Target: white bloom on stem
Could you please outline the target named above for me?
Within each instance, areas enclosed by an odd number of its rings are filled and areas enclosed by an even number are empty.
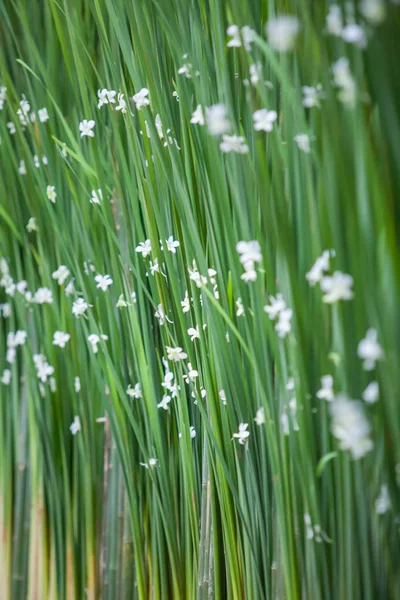
[[[363,365],[364,370],[369,371],[375,369],[375,364],[378,360],[382,360],[383,356],[383,351],[380,345],[377,340],[377,330],[372,328],[367,331],[365,338],[359,342],[357,352],[359,357],[364,360]]]
[[[103,105],[116,102],[115,97],[117,93],[116,91],[112,90],[102,89],[101,91],[99,88],[98,92],[98,96],[99,100],[98,105],[99,110]]]
[[[44,123],[48,121],[49,119],[47,108],[44,107],[44,108],[39,109],[38,112],[39,121],[42,123]]]
[[[359,10],[363,17],[373,25],[378,25],[383,22],[386,16],[386,6],[383,0],[362,0],[359,3]]]
[[[12,373],[10,369],[5,369],[2,374],[0,381],[3,385],[9,385],[11,381]]]
[[[18,170],[19,174],[22,175],[26,175],[27,173],[25,162],[24,160],[21,160],[20,163]]]
[[[229,132],[231,128],[231,124],[227,116],[227,110],[224,104],[216,104],[206,108],[206,115],[205,119],[208,130],[211,135],[218,136]]]
[[[339,271],[335,271],[332,276],[323,276],[320,282],[321,290],[326,293],[323,297],[323,301],[326,303],[334,303],[340,300],[350,300],[353,298],[354,294],[352,290],[353,283],[353,279],[349,274],[345,274]]]
[[[230,39],[227,44],[228,47],[241,47],[243,41],[243,45],[247,51],[251,51],[251,44],[254,39],[254,32],[249,26],[245,26],[241,28],[241,36],[240,33],[240,28],[234,24],[229,26],[226,32]]]
[[[310,86],[302,86],[303,100],[303,106],[307,108],[320,107],[320,100],[324,98],[323,87],[322,89],[322,84],[318,84],[314,87]]]
[[[47,378],[54,374],[54,368],[48,363],[46,357],[41,354],[34,354],[33,357],[33,361],[35,365],[37,371],[37,375],[41,382],[44,383],[47,381]]]
[[[94,279],[97,283],[96,287],[100,289],[104,292],[106,292],[113,282],[111,278],[108,274],[104,275],[97,274]]]
[[[60,331],[56,331],[53,336],[53,339],[52,344],[57,346],[61,348],[65,348],[66,343],[70,340],[70,335],[71,334]]]
[[[185,313],[190,311],[190,302],[188,294],[188,291],[186,290],[184,299],[181,301],[182,311]]]
[[[351,107],[354,106],[357,96],[357,86],[352,76],[349,65],[348,58],[342,57],[337,60],[332,66],[332,71],[334,79],[334,85],[339,88],[338,98],[342,103]]]
[[[30,217],[26,226],[27,231],[30,233],[34,231],[36,231],[37,232],[39,230],[36,222],[36,218],[34,217]]]
[[[355,23],[349,23],[341,30],[341,36],[344,41],[348,43],[353,44],[361,48],[366,48],[367,42],[365,32],[363,28],[359,25]]]
[[[133,96],[133,100],[136,106],[137,110],[141,110],[141,108],[148,106],[150,103],[150,99],[148,98],[149,92],[148,88],[143,88]]]
[[[6,125],[9,130],[10,135],[14,135],[16,132],[16,128],[14,123],[12,122],[8,122]]]
[[[79,376],[76,376],[74,379],[74,389],[76,393],[79,393],[81,389],[81,384]]]
[[[166,346],[168,360],[170,360],[176,362],[187,358],[187,354],[185,353],[181,347],[172,347]]]
[[[317,258],[316,262],[315,262],[310,271],[306,273],[306,278],[310,285],[313,286],[317,283],[321,281],[324,273],[329,270],[330,264],[329,260],[331,255],[333,251],[325,250],[321,256]]]
[[[32,301],[38,304],[43,304],[47,303],[49,304],[53,303],[53,299],[52,292],[49,288],[45,287],[41,287],[43,288],[38,288],[38,289],[35,293]]]
[[[248,145],[245,142],[245,137],[241,136],[232,135],[232,136],[224,134],[222,137],[222,141],[220,145],[221,152],[228,153],[232,152],[240,154],[244,154],[248,153],[249,149]]]
[[[127,389],[126,392],[129,397],[137,399],[143,398],[141,387],[140,383],[138,381],[134,386],[133,388],[131,384],[129,384]]]
[[[265,421],[264,407],[261,407],[257,410],[255,418],[253,419],[258,426],[264,425]]]
[[[168,412],[169,409],[169,403],[170,403],[172,399],[171,396],[164,394],[161,401],[157,404],[157,408],[161,408]]]
[[[192,342],[196,339],[200,339],[200,338],[199,328],[197,324],[195,328],[192,327],[187,330],[188,335],[189,335]]]
[[[275,50],[279,52],[286,52],[291,50],[294,48],[300,28],[299,20],[295,16],[289,15],[282,15],[268,21],[266,27],[266,31],[269,45]]]
[[[262,75],[262,63],[258,62],[251,65],[250,65],[249,69],[250,77],[250,81],[252,85],[256,85],[261,79]]]
[[[139,464],[147,469],[156,467],[158,462],[158,459],[154,458],[150,458],[148,462],[149,463],[142,463],[142,462]]]
[[[321,389],[317,391],[316,395],[319,399],[323,399],[329,402],[333,401],[334,397],[333,384],[333,379],[332,375],[328,374],[321,377]]]
[[[86,312],[86,310],[93,306],[88,303],[82,298],[79,298],[73,303],[72,308],[72,312],[77,318]]]
[[[191,73],[193,66],[191,63],[185,63],[178,69],[178,73],[179,75],[183,75],[187,78],[191,78],[192,77],[192,73]]]
[[[310,141],[310,137],[308,134],[304,133],[298,133],[294,138],[295,141],[297,145],[300,150],[306,153],[310,153],[311,152]]]
[[[329,11],[326,17],[327,32],[332,35],[339,37],[341,34],[343,27],[343,22],[341,9],[338,4],[330,4]]]
[[[244,307],[242,301],[243,300],[239,297],[236,301],[235,303],[236,307],[236,315],[237,317],[244,316],[245,312]]]
[[[251,432],[247,431],[248,426],[248,423],[239,423],[238,432],[233,434],[233,438],[235,438],[238,440],[239,444],[244,445],[247,443],[250,433]]]
[[[275,329],[279,337],[283,339],[290,333],[291,329],[291,320],[293,312],[291,308],[287,308],[279,313],[278,321],[275,326]]]
[[[120,111],[124,114],[128,113],[127,112],[127,103],[124,98],[124,94],[120,93],[118,93],[118,97],[117,98],[118,100],[118,104],[115,108],[116,111]]]
[[[196,108],[194,112],[192,114],[190,122],[192,124],[197,124],[203,126],[205,123],[205,121],[202,107],[199,103]]]
[[[177,249],[180,245],[180,242],[176,240],[173,239],[173,236],[169,236],[169,237],[166,241],[167,248],[169,252],[176,253],[176,247]]]
[[[116,306],[117,309],[124,308],[130,306],[130,302],[129,304],[124,298],[124,294],[120,294]]]
[[[377,402],[379,399],[379,385],[377,381],[373,381],[368,384],[368,385],[362,394],[362,397],[364,401],[370,404]]]
[[[281,312],[286,309],[286,303],[281,293],[277,293],[276,297],[272,296],[269,296],[269,300],[270,304],[265,306],[264,305],[264,310],[268,315],[271,320],[275,320]]]
[[[151,243],[149,239],[148,239],[144,242],[140,242],[138,246],[134,249],[137,253],[141,253],[143,258],[147,257],[152,251]]]
[[[65,295],[68,297],[72,295],[77,293],[74,284],[74,279],[71,279],[67,286],[65,288]]]
[[[339,447],[343,450],[349,450],[355,460],[359,459],[372,450],[374,445],[370,437],[371,427],[365,415],[363,406],[361,402],[357,400],[349,400],[344,394],[336,397],[330,406],[330,410],[332,418],[332,423],[331,430],[335,438],[339,440]]]
[[[260,131],[271,132],[273,129],[273,124],[276,120],[278,115],[276,111],[272,110],[270,111],[266,109],[260,109],[253,113],[254,128],[256,131]]]
[[[240,256],[240,261],[243,265],[250,262],[257,263],[261,263],[262,261],[261,247],[258,241],[254,240],[248,242],[244,241],[239,241],[236,246],[236,249]]]
[[[46,193],[48,198],[52,203],[56,203],[56,198],[57,194],[55,190],[55,186],[48,185],[46,189]]]
[[[87,338],[92,347],[93,353],[96,354],[98,353],[98,345],[102,338],[105,342],[106,341],[108,340],[108,336],[103,334],[99,335],[95,334],[90,334]]]
[[[80,136],[82,137],[86,136],[90,137],[94,137],[95,135],[93,129],[95,126],[95,121],[93,120],[89,120],[83,119],[79,124]]]
[[[377,514],[385,514],[391,507],[391,502],[387,485],[382,485],[380,489],[380,493],[375,503],[375,510]]]
[[[198,371],[191,366],[193,365],[189,362],[187,366],[188,370],[188,373],[183,375],[183,378],[187,384],[190,382],[195,382],[196,379],[199,375]]]
[[[93,189],[91,192],[91,194],[90,203],[95,204],[100,204],[100,200],[104,199],[103,198],[102,191],[103,190],[99,189],[97,191]]]
[[[9,318],[11,315],[11,304],[9,303],[0,303],[0,316],[2,316],[4,318]]]
[[[70,426],[70,431],[72,435],[76,435],[81,429],[81,424],[79,416],[75,415],[74,418],[74,420]]]
[[[69,277],[70,273],[69,269],[64,265],[60,265],[57,270],[52,273],[52,278],[57,280],[57,282],[59,286],[63,285],[68,277]]]

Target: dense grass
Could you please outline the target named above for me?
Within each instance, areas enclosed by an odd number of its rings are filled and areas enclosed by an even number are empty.
[[[7,305],[0,320],[0,549],[0,595],[1,599],[164,598],[376,600],[399,597],[400,424],[399,227],[400,138],[400,7],[389,2],[385,20],[372,24],[356,9],[355,20],[365,28],[368,40],[365,49],[326,32],[329,1],[295,0],[40,0],[0,0],[0,85],[8,88],[0,117],[0,252],[2,272],[0,303]],[[221,102],[226,107],[232,133],[245,137],[248,153],[222,153],[219,136],[210,135],[207,126],[189,122],[197,106],[207,107]],[[353,277],[353,298],[327,304],[319,283],[312,287],[305,276],[324,250],[332,250],[325,275],[338,271]],[[281,53],[266,41],[265,24],[280,13],[297,15],[301,26],[293,50]],[[241,241],[258,240],[263,260],[256,264],[256,280],[245,283],[236,244]],[[279,292],[293,312],[290,331],[282,339],[264,309]],[[350,106],[333,80],[332,64],[347,56],[356,94]],[[364,370],[358,344],[372,327],[383,351],[373,370]],[[357,434],[363,423],[371,446],[355,458],[354,437],[346,450],[338,439],[348,426]],[[227,28],[234,23],[256,31],[251,47],[228,47]],[[109,104],[97,109],[99,87],[123,93],[129,109],[124,115]],[[263,107],[279,113],[270,133],[254,130],[253,113]],[[166,364],[179,387],[166,410],[158,406],[165,392]],[[324,87],[320,106],[304,107],[302,85]],[[17,113],[23,94],[37,118],[24,127]],[[42,353],[54,370],[40,382],[33,356]],[[27,331],[26,342],[16,348],[16,359],[10,362],[10,332]],[[321,377],[332,374],[335,399],[320,399]],[[372,380],[379,383],[379,400],[355,402]],[[52,290],[53,302],[40,304],[25,294],[44,287]],[[150,104],[138,110],[130,97],[148,87]],[[258,83],[245,85],[250,66],[260,62],[262,73]],[[94,137],[80,137],[79,122],[95,119]],[[181,347],[188,358],[178,361],[167,360],[167,347]],[[311,152],[303,152],[294,139],[300,132],[310,135]],[[92,306],[77,319],[71,306],[80,297]],[[114,283],[105,292],[97,287],[96,275],[109,274]],[[52,344],[55,331],[71,334],[64,349]],[[71,274],[60,286],[52,275],[63,264]],[[243,445],[233,436],[245,422],[250,434]],[[105,334],[95,354],[87,337],[92,334]],[[148,238],[152,253],[144,258],[136,248]],[[192,262],[209,282],[198,288]],[[165,244],[170,235],[181,243],[174,254]],[[185,383],[189,361],[199,377]],[[92,189],[103,191],[100,203],[90,203]],[[41,123],[37,110],[47,107],[50,120]],[[82,427],[74,436],[70,429],[76,415]],[[199,337],[192,342],[187,330],[198,325]],[[142,398],[127,394],[139,381]],[[47,186],[55,187],[55,204],[48,197]],[[190,311],[181,310],[188,289]],[[22,294],[12,284],[27,280]],[[177,72],[186,63],[191,78]],[[26,228],[34,216],[37,232]],[[73,277],[76,293],[65,289]],[[167,319],[159,320],[161,303]],[[18,173],[23,159],[27,174]]]

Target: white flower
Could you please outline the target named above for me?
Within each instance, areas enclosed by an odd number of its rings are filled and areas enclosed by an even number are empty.
[[[278,115],[276,111],[272,110],[271,112],[266,109],[260,109],[253,113],[254,128],[256,131],[260,131],[271,132],[273,129],[273,124],[276,120]]]
[[[260,426],[264,424],[265,422],[265,418],[264,409],[265,408],[261,407],[257,410],[256,415],[257,416],[253,419],[258,426]]]
[[[320,100],[324,98],[323,88],[322,90],[322,84],[318,84],[314,87],[310,86],[302,86],[303,98],[303,106],[307,108],[320,107]]]
[[[161,401],[157,405],[158,408],[161,408],[168,412],[169,409],[169,404],[171,401],[171,396],[164,394]]]
[[[194,427],[195,426],[190,426],[189,430],[190,438],[193,439],[196,435],[196,431]]]
[[[192,64],[188,63],[184,63],[178,70],[178,74],[180,75],[184,75],[187,78],[191,78],[192,76],[191,72],[192,70]]]
[[[236,315],[237,317],[244,316],[245,312],[243,304],[241,299],[240,297],[236,300],[235,305],[236,303]]]
[[[353,459],[359,459],[372,450],[374,445],[370,437],[371,427],[365,415],[362,403],[358,400],[354,401],[350,400],[345,396],[342,395],[335,398],[330,405],[330,410],[332,417],[332,424],[331,429],[333,434],[339,441],[339,447],[343,450],[350,450]]]
[[[79,128],[81,137],[87,136],[92,137],[96,136],[95,135],[93,129],[95,125],[95,121],[93,120],[87,120],[85,119],[79,123]]]
[[[228,47],[242,47],[242,39],[243,41],[243,45],[247,51],[251,51],[251,44],[254,38],[254,31],[248,26],[243,26],[241,30],[242,38],[240,35],[239,27],[236,25],[230,25],[227,30],[227,35],[231,37],[227,44]]]
[[[141,253],[143,258],[147,257],[152,251],[151,243],[149,239],[148,239],[144,242],[140,242],[138,246],[134,249],[137,253]]]
[[[365,338],[360,341],[358,345],[358,355],[363,361],[363,369],[369,371],[374,369],[376,361],[382,360],[383,356],[383,351],[377,340],[377,330],[372,328],[367,331]]]
[[[306,153],[310,153],[311,151],[310,142],[310,138],[308,134],[302,133],[298,133],[294,138],[295,141],[299,149]]]
[[[147,469],[156,467],[157,463],[158,463],[158,459],[154,458],[150,458],[148,462],[149,463],[140,463],[140,465],[145,467]]]
[[[19,174],[22,175],[26,175],[27,173],[27,172],[24,160],[21,160],[20,163],[18,170]]]
[[[76,435],[81,429],[81,424],[79,416],[75,415],[74,420],[70,426],[70,430],[72,435]]]
[[[154,259],[154,263],[150,260],[149,264],[150,268],[151,275],[154,276],[156,272],[160,273],[160,266],[158,262],[158,258],[157,257]]]
[[[377,402],[379,398],[379,386],[378,382],[372,380],[366,388],[362,394],[362,397],[364,401],[371,404]]]
[[[196,379],[199,375],[198,371],[191,366],[193,365],[189,362],[187,366],[188,368],[188,374],[184,374],[183,377],[186,383],[193,382],[195,382]]]
[[[185,353],[181,347],[172,347],[166,346],[168,360],[175,361],[175,362],[181,360],[185,359],[187,358],[187,354]]]
[[[68,297],[73,294],[76,294],[76,290],[74,284],[74,279],[71,279],[67,286],[65,288],[65,295]]]
[[[388,489],[388,485],[382,485],[380,489],[380,493],[375,503],[375,509],[377,514],[385,514],[391,507],[391,503]]]
[[[271,320],[275,320],[281,312],[286,309],[286,303],[281,293],[277,293],[276,298],[270,295],[269,299],[270,305],[264,306],[264,310],[268,315]]]
[[[186,290],[184,299],[181,301],[182,311],[185,313],[189,311],[190,309],[190,303],[188,293],[188,291]]]
[[[36,222],[36,218],[34,217],[30,217],[26,226],[27,231],[30,233],[34,231],[38,231],[38,227]]]
[[[99,335],[95,334],[90,334],[87,338],[92,347],[93,353],[97,354],[98,352],[98,345],[102,338],[105,342],[106,341],[108,340],[108,336],[103,334]]]
[[[195,328],[192,327],[187,330],[188,335],[189,335],[192,342],[196,339],[200,339],[200,338],[199,328],[197,324]]]
[[[140,383],[138,381],[134,386],[133,388],[131,384],[129,384],[127,389],[126,392],[128,396],[132,398],[139,399],[143,397]]]
[[[43,304],[47,303],[49,304],[53,303],[53,299],[52,292],[49,288],[44,287],[42,288],[38,288],[38,289],[35,293],[32,301],[38,304]]]
[[[57,270],[52,273],[52,278],[57,280],[58,285],[63,285],[70,274],[70,272],[66,266],[64,265],[60,265]]]
[[[133,96],[133,100],[136,106],[137,110],[139,110],[143,107],[145,107],[149,105],[150,104],[150,100],[147,96],[149,95],[149,90],[146,88],[142,88],[140,91]]]
[[[312,267],[309,272],[306,273],[306,278],[310,285],[310,286],[314,286],[316,283],[320,282],[323,276],[324,272],[329,270],[330,265],[329,261],[332,251],[325,250],[322,255],[318,257],[316,261]]]
[[[178,241],[174,241],[173,236],[170,236],[166,241],[167,248],[169,252],[176,253],[176,248],[180,246],[180,242]]]
[[[295,388],[295,381],[293,377],[290,377],[287,382],[285,386],[285,389],[289,391],[293,391]]]
[[[121,293],[117,301],[116,308],[123,308],[131,305],[124,299],[123,293],[122,295]]]
[[[103,198],[102,191],[103,190],[99,189],[97,191],[93,189],[91,193],[90,203],[95,204],[100,204],[100,200],[104,199]]]
[[[8,122],[6,125],[9,130],[10,135],[14,135],[16,132],[16,128],[14,123],[12,122]]]
[[[11,381],[12,373],[10,369],[5,369],[2,374],[2,376],[0,380],[1,383],[5,385],[9,385]]]
[[[342,29],[341,36],[344,41],[348,43],[353,44],[361,48],[365,48],[367,43],[364,29],[359,25],[355,23],[349,23]]]
[[[279,313],[278,323],[274,326],[277,333],[280,338],[285,338],[291,330],[292,309],[288,308]]]
[[[120,93],[118,93],[118,98],[117,96],[118,102],[118,104],[115,108],[115,110],[119,111],[120,109],[122,113],[125,114],[127,113],[127,103],[124,99],[124,94]]]
[[[193,267],[192,269],[188,268],[189,276],[190,280],[194,281],[197,287],[200,288],[207,284],[207,278],[199,273],[195,260],[193,260]]]
[[[72,312],[77,318],[81,315],[84,314],[89,307],[92,307],[92,305],[88,304],[83,298],[79,298],[73,303],[72,308]]]
[[[362,0],[359,3],[359,10],[363,17],[367,20],[374,25],[378,25],[383,22],[386,16],[386,8],[385,4],[383,0]]]
[[[247,283],[251,281],[252,282],[256,281],[257,277],[257,273],[254,268],[254,262],[250,261],[248,262],[247,262],[243,265],[245,270],[245,272],[241,275],[241,279],[242,279]]]
[[[25,295],[27,288],[28,283],[27,282],[26,280],[22,280],[16,283],[16,289],[20,294]]]
[[[77,375],[74,379],[74,388],[76,393],[79,393],[81,389],[81,384],[80,379]]]
[[[227,110],[224,104],[216,104],[206,108],[206,115],[205,119],[208,130],[211,135],[218,136],[224,134],[230,131],[231,127],[231,123],[227,117]]]
[[[250,77],[250,81],[252,85],[256,85],[260,80],[262,75],[262,66],[260,62],[250,65],[249,69]]]
[[[94,279],[97,283],[96,287],[100,289],[104,292],[106,292],[113,282],[111,278],[108,274],[104,275],[97,274]]]
[[[268,39],[268,42],[273,49],[279,52],[286,52],[291,50],[294,48],[297,36],[299,32],[300,26],[298,19],[294,16],[290,15],[283,15],[268,21],[266,27],[266,31]]]
[[[353,278],[349,275],[336,270],[332,276],[323,276],[320,283],[321,289],[325,294],[322,300],[326,303],[334,303],[340,300],[351,300],[354,295],[352,290],[353,282]]]
[[[70,340],[70,334],[60,331],[56,331],[53,336],[53,339],[52,344],[60,347],[61,348],[65,348],[66,343]]]
[[[9,318],[11,315],[11,304],[9,303],[1,303],[0,306],[0,317],[2,314],[3,318]]]
[[[319,399],[324,399],[329,402],[333,401],[334,397],[333,386],[333,376],[329,374],[321,377],[321,388],[316,394]]]
[[[261,247],[257,240],[251,241],[239,241],[236,246],[236,249],[240,256],[240,262],[244,265],[251,262],[256,263],[261,263],[262,261]]]
[[[7,347],[10,348],[16,348],[17,346],[21,346],[25,344],[27,337],[27,332],[23,330],[18,330],[15,332],[9,332],[7,336]]]
[[[239,423],[238,432],[233,434],[233,438],[239,439],[238,440],[239,444],[244,445],[247,443],[250,433],[251,432],[247,431],[248,426],[248,423]]]
[[[224,134],[222,137],[223,141],[220,144],[220,148],[222,152],[227,153],[232,152],[242,154],[248,153],[249,149],[248,145],[244,143],[245,141],[244,136],[238,136],[234,135],[232,136]]]
[[[205,123],[205,121],[203,113],[202,107],[199,103],[196,108],[191,117],[190,123],[195,124],[201,125],[202,127]]]
[[[348,58],[342,57],[335,62],[332,66],[332,71],[334,79],[334,85],[341,89],[337,96],[341,102],[350,106],[354,106],[357,95],[357,88],[356,83],[353,78],[350,71]]]
[[[159,318],[160,326],[163,326],[165,321],[166,317],[163,306],[161,303],[157,306],[157,310],[154,314],[154,315],[158,320]]]
[[[329,11],[326,17],[327,30],[330,35],[340,36],[342,31],[343,25],[342,15],[340,6],[337,4],[333,4],[329,6]]]
[[[44,123],[48,121],[49,119],[47,108],[44,107],[44,108],[38,110],[38,116],[41,123]]]
[[[41,382],[44,384],[49,376],[53,375],[54,369],[47,361],[46,357],[41,354],[34,354],[33,357],[33,361],[35,365],[37,371],[37,375]]]
[[[117,92],[113,90],[102,89],[101,91],[99,88],[98,92],[98,96],[99,100],[98,105],[99,110],[103,105],[110,103],[115,103],[115,96]]]
[[[55,186],[52,186],[48,185],[46,189],[46,193],[49,200],[53,203],[57,202],[56,201],[56,197],[57,195],[55,191]]]

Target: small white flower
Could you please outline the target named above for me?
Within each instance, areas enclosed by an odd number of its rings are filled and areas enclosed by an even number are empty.
[[[103,198],[102,191],[103,190],[99,189],[97,191],[93,189],[91,192],[91,197],[89,201],[93,204],[100,204],[100,202]]]
[[[227,153],[232,152],[242,154],[248,153],[249,149],[248,145],[245,144],[245,140],[243,136],[238,136],[234,135],[232,136],[225,134],[221,137],[223,141],[220,144],[220,148],[222,152]]]
[[[281,312],[286,309],[286,303],[281,293],[277,293],[276,298],[270,295],[269,299],[270,305],[264,306],[264,310],[268,315],[271,320],[275,320]]]
[[[256,131],[260,131],[271,132],[273,129],[273,124],[276,120],[278,115],[276,111],[272,110],[271,112],[266,109],[260,109],[253,113],[254,128]]]
[[[116,306],[116,308],[124,308],[130,306],[130,305],[124,298],[123,294],[121,294],[118,299]]]
[[[368,385],[362,394],[362,397],[364,401],[370,404],[377,402],[379,398],[379,386],[378,382],[374,381],[373,381],[368,384]]]
[[[327,32],[332,35],[339,37],[341,34],[343,27],[343,23],[341,9],[338,4],[333,4],[329,6],[329,11],[326,17]]]
[[[333,251],[325,250],[321,256],[317,258],[316,262],[315,262],[310,271],[306,273],[306,278],[310,285],[313,286],[317,283],[321,281],[324,273],[329,270],[330,264],[329,260],[331,255]]]
[[[156,467],[157,463],[158,463],[158,459],[154,458],[150,458],[148,462],[149,463],[141,463],[139,464],[147,469]]]
[[[9,303],[1,303],[0,306],[0,317],[2,314],[3,318],[9,318],[11,315],[11,304]]]
[[[22,175],[26,175],[27,173],[26,166],[24,160],[21,160],[20,163],[18,170],[19,174]]]
[[[79,393],[81,389],[81,384],[80,379],[77,375],[74,379],[74,388],[76,393]]]
[[[79,123],[80,136],[82,137],[86,136],[93,137],[95,136],[93,129],[95,126],[95,121],[93,120],[87,120],[85,119]]]
[[[190,311],[190,302],[188,294],[188,291],[186,290],[184,299],[181,301],[182,311],[185,313]]]
[[[205,123],[205,121],[202,107],[199,103],[196,108],[194,112],[192,114],[190,122],[192,124],[197,124],[203,126]]]
[[[238,25],[230,25],[227,30],[227,35],[231,37],[227,44],[228,47],[242,47],[242,39],[243,41],[243,45],[247,51],[251,51],[251,44],[254,39],[254,31],[248,26],[242,27],[240,37],[240,31]]]
[[[188,268],[189,276],[190,280],[194,281],[197,287],[200,288],[207,284],[207,278],[199,273],[195,260],[193,260],[193,267],[192,269]]]
[[[323,297],[323,301],[326,303],[334,303],[340,300],[350,300],[353,298],[354,294],[352,290],[353,282],[353,278],[349,275],[336,270],[332,276],[323,276],[320,282],[321,290],[326,293]]]
[[[320,107],[320,100],[325,97],[321,84],[317,84],[315,87],[309,86],[302,86],[303,100],[303,106],[307,108]]]
[[[0,381],[3,385],[9,385],[11,381],[12,373],[10,369],[5,369],[2,374],[2,378],[1,376]]]
[[[194,427],[195,426],[190,426],[189,430],[190,438],[193,439],[194,439],[195,436],[196,438],[196,431]]]
[[[331,429],[333,434],[339,441],[339,447],[343,450],[350,450],[354,460],[359,459],[372,450],[374,445],[370,437],[371,427],[365,415],[363,406],[361,402],[350,400],[345,396],[341,395],[336,397],[330,405],[330,410],[332,417],[332,425]]]
[[[383,0],[362,0],[359,3],[359,10],[363,17],[373,25],[378,25],[383,22],[386,16],[386,6]]]
[[[95,334],[90,334],[87,338],[92,347],[93,353],[96,354],[98,353],[98,345],[102,338],[105,342],[106,341],[108,340],[108,336],[103,334],[99,335]]]
[[[34,231],[36,231],[37,232],[39,230],[36,222],[36,218],[34,217],[30,217],[26,226],[27,231],[30,233]]]
[[[71,279],[67,286],[66,286],[64,291],[66,296],[69,297],[69,296],[77,293],[74,284],[74,279]]]
[[[261,263],[262,261],[261,247],[257,240],[251,241],[239,241],[236,246],[236,249],[240,256],[240,262],[244,265],[250,262],[257,263]]]
[[[365,338],[360,341],[358,347],[358,355],[363,361],[363,369],[369,371],[375,369],[375,364],[378,360],[382,360],[383,356],[383,351],[380,345],[377,340],[377,330],[372,328],[367,331]]]
[[[357,86],[351,74],[349,66],[349,62],[347,58],[343,57],[337,60],[332,66],[332,71],[334,79],[334,85],[339,88],[338,98],[342,103],[351,107],[354,106],[357,96]]]
[[[300,150],[306,153],[310,153],[311,152],[310,141],[310,137],[308,134],[304,133],[298,133],[294,138],[295,141],[297,145]]]
[[[149,239],[148,239],[144,242],[140,242],[138,246],[134,249],[137,253],[141,253],[143,258],[147,257],[152,251],[151,243]]]
[[[224,104],[216,104],[206,108],[206,115],[205,119],[208,130],[211,135],[218,136],[226,133],[230,131],[231,127],[231,123],[227,117],[227,110]]]
[[[355,23],[349,23],[342,29],[341,34],[342,39],[346,42],[357,46],[360,48],[365,48],[367,44],[365,33],[364,29],[359,25]]]
[[[287,308],[279,313],[278,323],[274,326],[277,333],[280,338],[284,338],[288,335],[291,330],[291,320],[293,312],[291,308]]]
[[[44,287],[42,288],[38,288],[38,289],[35,293],[32,301],[38,304],[43,304],[47,303],[49,304],[53,303],[53,299],[52,292],[49,288]]]
[[[176,248],[180,246],[180,242],[173,239],[173,236],[170,236],[166,241],[167,248],[169,252],[176,253]]]
[[[14,135],[16,132],[16,128],[14,123],[12,122],[8,122],[6,125],[9,130],[10,135]]]
[[[128,113],[127,112],[127,103],[124,99],[124,94],[120,93],[118,93],[118,98],[117,96],[118,101],[118,105],[115,108],[115,110],[119,111],[119,110],[124,114]]]
[[[240,297],[236,300],[235,305],[236,303],[236,315],[237,317],[244,316],[245,312],[243,304],[241,299]]]
[[[375,503],[375,509],[377,514],[385,514],[391,507],[391,503],[388,489],[388,485],[382,485],[380,489],[380,493]]]
[[[142,107],[146,107],[150,104],[150,100],[147,96],[149,95],[149,90],[146,88],[142,88],[140,91],[133,96],[133,100],[136,106],[137,110],[141,110]]]
[[[195,382],[196,379],[199,375],[198,371],[191,366],[193,365],[189,362],[187,366],[188,368],[188,373],[183,375],[183,379],[184,379],[186,383],[193,382]]]
[[[164,394],[161,401],[157,405],[158,408],[161,408],[168,412],[169,409],[169,403],[170,403],[172,399],[171,396]]]
[[[239,439],[238,440],[239,444],[244,445],[247,443],[250,433],[251,432],[247,431],[248,426],[248,423],[239,423],[238,432],[233,434],[233,438]]]
[[[38,116],[41,123],[44,123],[48,121],[49,119],[47,108],[44,107],[44,108],[38,110]]]
[[[291,50],[294,48],[300,27],[299,21],[295,16],[289,15],[284,15],[267,21],[266,30],[268,42],[273,49],[279,52],[286,52]]]
[[[126,392],[129,397],[137,399],[143,398],[141,387],[140,383],[139,382],[134,385],[134,387],[133,388],[131,384],[129,384],[127,389]]]
[[[192,342],[196,339],[200,339],[200,338],[199,328],[197,324],[195,328],[192,327],[187,330],[188,335],[189,335]]]
[[[52,278],[57,280],[57,282],[59,286],[63,285],[70,274],[70,272],[66,266],[64,265],[60,265],[57,270],[52,273]]]
[[[94,279],[97,283],[96,287],[100,289],[104,292],[106,292],[113,282],[111,278],[108,274],[104,275],[96,275]]]
[[[265,418],[264,409],[265,408],[261,407],[257,410],[256,415],[257,416],[253,419],[258,426],[260,426],[264,424],[265,422]]]
[[[79,298],[73,303],[72,308],[72,312],[77,318],[83,314],[85,313],[88,308],[92,307],[92,305],[88,304],[83,298]]]
[[[99,110],[103,105],[110,103],[114,103],[116,102],[115,97],[117,92],[113,90],[102,89],[101,91],[99,88],[98,92],[98,96],[99,100],[98,105]]]
[[[53,339],[52,344],[57,346],[61,348],[65,348],[66,343],[70,340],[70,334],[60,331],[56,331],[53,336]]]
[[[185,353],[181,347],[172,347],[166,346],[168,360],[175,361],[175,362],[181,360],[185,359],[187,358],[187,354]]]
[[[34,354],[33,357],[33,361],[35,365],[37,371],[37,375],[39,379],[44,384],[50,376],[54,374],[54,369],[47,361],[46,357],[41,354]]]
[[[185,63],[178,69],[178,73],[179,75],[183,75],[188,79],[192,77],[192,71],[193,65],[189,63]]]
[[[49,184],[46,189],[46,193],[48,198],[52,203],[56,203],[56,197],[57,195],[55,190],[55,186],[51,186]]]
[[[319,399],[324,399],[329,402],[333,401],[334,397],[333,384],[333,379],[332,375],[328,374],[321,377],[321,388],[316,394]]]
[[[74,420],[70,426],[70,430],[72,435],[76,435],[81,429],[81,424],[79,416],[75,415]]]

